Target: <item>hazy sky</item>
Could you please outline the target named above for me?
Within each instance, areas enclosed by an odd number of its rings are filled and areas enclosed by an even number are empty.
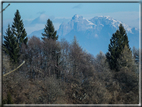
[[[49,18],[52,20],[56,30],[58,30],[59,26],[62,22],[67,22],[76,14],[81,15],[85,18],[90,19],[96,16],[110,16],[122,22],[127,24],[132,27],[139,27],[139,3],[11,3],[11,4],[3,13],[3,27],[4,31],[7,27],[9,22],[11,24],[13,21],[14,15],[17,9],[19,10],[22,20],[23,18],[24,24],[24,25],[28,34],[29,34],[34,31],[37,30],[43,29],[45,25],[48,18]],[[6,7],[8,3],[4,3],[2,7]]]

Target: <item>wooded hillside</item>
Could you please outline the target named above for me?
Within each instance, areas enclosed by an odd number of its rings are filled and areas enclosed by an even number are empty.
[[[108,45],[108,52],[105,54],[100,51],[97,56],[93,56],[81,48],[75,36],[71,43],[63,39],[59,42],[57,33],[54,28],[52,21],[48,18],[43,34],[42,32],[43,38],[38,38],[34,36],[28,39],[19,11],[17,10],[15,14],[14,21],[11,28],[9,24],[5,36],[4,34],[3,53],[3,75],[14,69],[18,66],[24,61],[26,62],[17,70],[13,72],[8,75],[3,77],[2,91],[3,97],[3,104],[68,104],[138,104],[139,102],[139,49],[134,48],[130,49],[129,45],[129,41],[125,30],[122,24],[120,25],[118,30],[113,34],[109,44]]]

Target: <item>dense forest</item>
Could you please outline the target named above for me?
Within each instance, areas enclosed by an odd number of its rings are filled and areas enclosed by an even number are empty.
[[[98,52],[98,55],[94,56],[85,51],[79,44],[75,36],[70,44],[66,39],[58,40],[59,35],[57,35],[57,31],[55,31],[52,21],[48,18],[42,35],[42,39],[35,36],[28,38],[23,22],[20,15],[19,11],[17,10],[11,27],[9,24],[4,36],[3,49],[3,74],[5,74],[19,66],[24,60],[25,62],[19,69],[13,72],[6,76],[3,76],[2,93],[3,101],[2,99],[3,104],[138,104],[139,102],[139,49],[133,48],[132,50],[129,46],[129,42],[127,34],[122,24],[120,24],[119,28],[112,36],[108,45],[108,51],[105,55],[102,51]]]

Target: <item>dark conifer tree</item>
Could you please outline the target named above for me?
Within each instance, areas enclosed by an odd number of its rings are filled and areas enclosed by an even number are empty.
[[[118,69],[117,64],[118,64],[117,60],[119,57],[124,48],[125,44],[127,46],[129,50],[130,50],[128,38],[125,30],[123,26],[121,25],[123,24],[120,24],[119,29],[120,30],[118,30],[113,34],[111,39],[110,40],[109,48],[107,53],[106,54],[107,61],[109,62],[110,68],[110,69],[118,71]]]
[[[51,48],[49,48],[49,52],[48,55],[51,56],[51,59],[49,59],[55,62],[54,67],[55,65],[54,69],[58,80],[59,77],[60,79],[60,69],[59,71],[60,66],[59,68],[60,62],[59,64],[60,60],[60,50],[59,45],[57,46],[56,47],[57,43],[57,41],[56,41],[58,38],[57,31],[55,31],[54,26],[51,20],[49,19],[47,20],[47,24],[46,24],[44,29],[44,33],[42,33],[43,38],[42,36],[42,38],[44,41],[45,46],[46,44],[50,44],[51,43],[50,42],[55,43],[51,45],[55,45],[55,46],[51,46]],[[50,43],[46,43],[48,42],[49,42]]]
[[[26,31],[25,30],[23,22],[21,19],[21,17],[19,11],[17,10],[15,14],[14,21],[12,27],[12,29],[14,33],[14,35],[16,35],[17,40],[19,47],[20,48],[22,47],[20,46],[24,43],[26,45],[28,40]]]
[[[57,31],[55,31],[54,27],[51,20],[49,18],[47,21],[47,25],[46,23],[44,30],[44,33],[42,33],[43,38],[41,39],[46,39],[44,38],[56,40],[58,39],[58,34],[56,37]]]
[[[11,61],[14,61],[12,62],[17,63],[19,55],[19,50],[18,45],[16,41],[16,37],[14,37],[14,35],[12,31],[11,30],[10,25],[8,25],[8,29],[6,31],[6,36],[4,36],[4,39],[3,50],[6,54],[10,56]]]

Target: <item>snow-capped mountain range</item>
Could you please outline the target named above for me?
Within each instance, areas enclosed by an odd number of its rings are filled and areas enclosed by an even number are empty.
[[[58,31],[57,32],[59,36],[59,41],[61,38],[65,38],[68,41],[72,41],[74,36],[76,36],[79,43],[82,47],[83,48],[85,49],[90,53],[95,55],[100,52],[98,51],[103,51],[105,54],[108,50],[108,46],[110,42],[110,38],[112,37],[112,34],[116,32],[116,31],[119,27],[119,26],[121,22],[126,31],[128,36],[129,42],[131,49],[134,45],[137,49],[139,46],[139,32],[138,28],[133,28],[120,21],[119,21],[108,16],[97,16],[89,20],[84,18],[85,17],[75,14],[72,18],[68,23],[62,23],[59,27]],[[34,35],[40,37],[41,39],[41,33],[43,33],[43,29],[38,31],[32,32],[29,36],[29,37]]]
[[[67,23],[62,23],[59,28],[58,33],[58,34],[63,36],[69,33],[69,32],[73,30],[80,31],[92,30],[95,31],[100,31],[104,28],[108,27],[112,29],[116,29],[114,30],[118,29],[118,28],[120,24],[121,23],[122,23],[124,27],[128,34],[129,33],[133,33],[132,30],[133,29],[129,26],[125,24],[120,21],[114,19],[108,16],[101,16],[99,17],[97,16],[89,20],[88,20],[84,18],[82,17],[84,16],[80,16],[76,14],[76,15],[73,16],[71,20],[72,21],[70,21]]]

